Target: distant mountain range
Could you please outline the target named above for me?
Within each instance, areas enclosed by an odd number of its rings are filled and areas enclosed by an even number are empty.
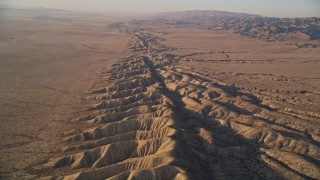
[[[265,17],[259,15],[240,13],[222,11],[202,10],[193,10],[191,11],[169,12],[157,14],[150,20],[134,20],[130,22],[137,25],[140,23],[147,23],[158,24],[177,27],[192,27],[209,30],[231,30],[239,34],[249,37],[267,40],[268,41],[284,41],[293,40],[291,41],[300,40],[320,40],[320,17],[296,18],[287,18]],[[43,7],[35,8],[23,8],[15,6],[11,6],[0,4],[0,10],[13,10],[13,9],[25,11],[30,11],[40,13],[46,12],[47,13],[57,13],[66,12],[73,13],[69,11],[57,9],[41,8]]]
[[[320,17],[298,18],[285,18],[265,17],[258,15],[219,11],[198,11],[191,11],[173,12],[163,13],[156,16],[153,21],[164,24],[182,27],[196,27],[201,29],[214,30],[232,30],[240,34],[251,37],[273,41],[274,40],[294,40],[298,38],[313,40],[320,40]]]

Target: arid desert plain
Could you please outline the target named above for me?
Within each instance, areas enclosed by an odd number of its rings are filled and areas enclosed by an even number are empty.
[[[202,179],[320,179],[320,18],[298,19],[267,19],[251,15],[223,12],[206,12],[206,17],[214,17],[209,20],[205,18],[202,11],[178,12],[136,17],[83,13],[45,9],[28,10],[2,8],[0,14],[0,179]]]

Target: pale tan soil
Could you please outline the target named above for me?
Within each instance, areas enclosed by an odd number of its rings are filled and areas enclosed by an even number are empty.
[[[218,31],[214,33],[208,31],[188,29],[190,30],[179,30],[179,35],[176,30],[165,30],[170,34],[165,37],[165,45],[176,48],[173,52],[184,58],[180,62],[181,66],[186,67],[214,79],[225,83],[234,85],[242,91],[251,93],[258,97],[269,105],[295,112],[319,115],[320,103],[320,48],[299,48],[295,46],[296,42],[265,42],[260,40],[250,39],[228,32]],[[198,41],[197,46],[184,42],[187,38],[190,42]]]
[[[102,68],[124,55],[127,41],[127,35],[106,31],[105,27],[107,23],[113,22],[113,19],[104,17],[102,21],[94,17],[75,15],[69,16],[65,15],[66,21],[59,20],[49,21],[44,20],[40,21],[32,19],[33,14],[23,14],[16,12],[6,12],[7,17],[0,17],[0,139],[0,177],[4,179],[22,179],[34,177],[34,174],[29,174],[28,170],[36,164],[42,162],[56,152],[60,152],[61,138],[63,134],[78,127],[78,124],[72,124],[71,120],[81,115],[85,106],[85,94],[92,86]]]
[[[58,48],[48,52],[48,47],[43,47],[42,52],[36,55],[31,53],[29,57],[40,57],[39,60],[46,57],[55,57],[41,68],[43,73],[39,75],[40,68],[33,68],[35,78],[44,77],[36,81],[38,86],[27,86],[31,92],[23,98],[32,98],[29,102],[37,102],[37,106],[28,106],[29,110],[37,112],[41,118],[32,118],[33,126],[26,125],[30,130],[29,134],[39,134],[40,140],[32,139],[29,147],[23,144],[31,157],[39,159],[33,162],[27,161],[30,171],[45,179],[214,179],[319,179],[320,152],[319,69],[319,48],[299,48],[294,44],[306,42],[266,42],[254,39],[250,39],[225,31],[208,31],[158,26],[124,24],[120,33],[115,29],[106,29],[106,24],[102,25],[103,20],[99,19],[89,22],[82,18],[67,29],[49,28],[43,32],[59,32],[65,37],[51,40],[65,46],[74,33],[65,33],[88,28],[89,35],[80,34],[72,39],[69,48]],[[11,154],[12,166],[2,166],[9,169],[5,177],[16,177],[19,172],[11,167],[22,165],[26,154],[5,146],[6,153]],[[3,130],[4,134],[24,132],[26,127],[12,125],[7,122],[2,124],[16,129]],[[67,59],[63,55],[68,53],[69,64],[58,59]],[[11,102],[19,96],[15,94],[6,101]],[[79,39],[88,42],[79,48]],[[43,147],[46,153],[42,156],[37,156]],[[51,105],[48,113],[44,103]],[[44,84],[43,92],[37,92]],[[39,122],[48,123],[41,127]],[[59,71],[54,71],[55,64]],[[38,133],[37,129],[45,128]],[[10,161],[4,158],[1,162]],[[20,141],[15,135],[15,141]]]
[[[65,146],[63,155],[52,158],[46,164],[48,178],[53,179],[69,178],[74,179],[174,179],[228,179],[236,177],[240,179],[280,179],[284,178],[305,179],[319,177],[319,98],[317,62],[318,49],[313,50],[305,49],[309,54],[304,53],[291,44],[266,42],[244,38],[229,32],[213,32],[190,29],[179,29],[163,27],[142,27],[138,30],[129,25],[128,30],[132,56],[125,57],[101,75],[106,82],[87,96],[93,101],[86,115],[78,120],[87,122],[92,126],[83,131],[72,133],[65,136],[64,140],[70,144]],[[302,57],[305,66],[309,71],[305,73],[299,66]],[[287,51],[295,51],[293,55]]]

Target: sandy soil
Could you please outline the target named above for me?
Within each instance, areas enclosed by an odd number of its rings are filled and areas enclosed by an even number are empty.
[[[105,27],[109,22],[113,22],[112,18],[104,17],[102,21],[94,17],[79,15],[68,16],[63,14],[65,20],[35,20],[34,14],[30,13],[25,14],[18,11],[5,13],[8,17],[0,17],[0,119],[0,154],[0,177],[6,179],[20,179],[35,176],[28,173],[30,167],[42,162],[54,153],[58,151],[61,146],[61,138],[63,134],[78,127],[78,124],[72,124],[71,120],[81,115],[85,106],[85,94],[93,85],[97,78],[100,71],[108,64],[114,62],[125,54],[126,49],[127,35],[106,31]]]
[[[227,84],[232,85],[240,89],[241,91],[253,94],[273,106],[284,109],[296,109],[292,111],[303,111],[317,114],[320,108],[319,104],[320,82],[319,80],[320,74],[318,70],[320,66],[320,59],[319,61],[320,52],[319,48],[298,48],[295,42],[267,42],[259,40],[246,38],[226,31],[217,31],[213,33],[209,31],[199,30],[178,30],[166,30],[167,33],[164,44],[168,46],[177,48],[172,52],[183,58],[180,62],[180,66],[187,67],[192,71],[200,73]],[[186,40],[199,42],[196,46],[186,42]]]
[[[2,20],[10,24],[1,30],[4,37],[1,50],[1,63],[8,67],[1,70],[5,86],[1,87],[1,97],[5,100],[1,107],[2,127],[1,134],[6,140],[2,142],[1,177],[10,178],[25,177],[26,169],[33,176],[49,179],[174,179],[230,179],[236,177],[240,179],[319,179],[320,153],[320,115],[319,48],[299,48],[294,44],[306,42],[267,42],[240,36],[228,31],[207,31],[194,28],[178,28],[163,26],[138,25],[127,23],[117,25],[122,31],[107,26],[106,22],[117,20],[112,18],[88,19],[81,17],[73,17],[66,25],[57,27],[54,22],[23,20],[10,17]],[[14,30],[26,21],[23,32]]]

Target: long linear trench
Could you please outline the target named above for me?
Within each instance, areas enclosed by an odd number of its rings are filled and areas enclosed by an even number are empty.
[[[130,39],[134,55],[112,66],[108,74],[108,81],[110,86],[96,90],[91,95],[93,105],[88,108],[88,115],[78,120],[96,125],[95,127],[73,135],[69,135],[64,139],[68,144],[64,150],[65,156],[50,159],[46,166],[53,168],[54,175],[49,177],[53,179],[198,179],[280,179],[290,177],[300,179],[310,179],[319,177],[319,145],[312,138],[318,124],[307,124],[301,119],[278,113],[271,108],[261,104],[260,100],[249,94],[244,94],[233,87],[213,82],[209,79],[178,66],[179,57],[163,52],[156,37],[141,33],[138,35],[132,34]],[[286,125],[285,121],[294,121],[301,124],[302,129],[308,129],[308,131],[299,130]]]

